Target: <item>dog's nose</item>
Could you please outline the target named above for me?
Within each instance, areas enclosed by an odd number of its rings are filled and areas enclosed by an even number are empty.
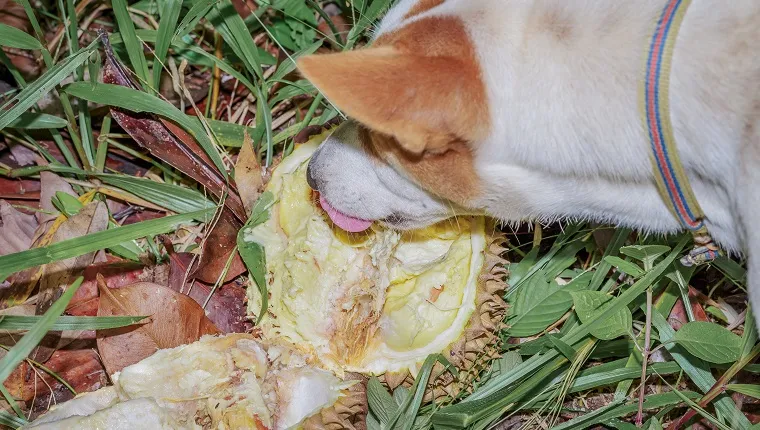
[[[312,163],[308,163],[310,164],[307,167],[307,171],[306,176],[308,185],[314,190],[318,192],[317,183],[313,173],[314,168]]]

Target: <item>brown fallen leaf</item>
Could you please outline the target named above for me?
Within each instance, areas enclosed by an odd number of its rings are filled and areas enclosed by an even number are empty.
[[[220,286],[212,295],[211,286],[195,281],[192,285],[187,294],[200,305],[206,303],[205,310],[207,316],[222,333],[245,333],[253,329],[253,325],[247,314],[247,297],[245,289],[233,282]],[[207,304],[206,300],[211,296]]]
[[[0,198],[5,200],[12,204],[22,204],[30,206],[38,206],[40,197],[40,181],[25,179],[23,180],[0,177]]]
[[[202,308],[191,298],[160,285],[142,282],[118,289],[109,289],[104,282],[99,284],[100,294],[100,304],[97,316],[132,315],[151,315],[151,320],[143,325],[98,331],[97,344],[102,360],[109,375],[114,373],[151,355],[159,349],[170,348],[194,342],[204,335],[221,333],[206,316]]]
[[[96,351],[92,349],[82,349],[78,350],[58,350],[43,364],[49,369],[71,385],[77,393],[93,391],[107,385],[108,381],[107,376]],[[34,367],[25,361],[13,371],[4,384],[14,398],[27,402],[37,398],[36,404],[45,406],[49,400],[53,403],[60,402],[73,398],[74,394],[62,383],[45,371]]]
[[[142,264],[112,258],[104,263],[89,265],[84,272],[84,281],[71,300],[66,310],[66,314],[76,316],[96,316],[99,304],[99,297],[97,283],[97,275],[103,276],[109,288],[119,288],[139,282],[150,282],[165,285],[168,279],[168,265],[160,265],[146,266]]]
[[[28,215],[14,208],[4,200],[0,200],[0,256],[23,251],[29,249],[32,244],[33,237],[38,224],[34,215]]]
[[[256,201],[263,192],[268,180],[268,174],[267,169],[260,164],[258,156],[253,148],[253,142],[246,131],[242,145],[235,167],[235,178],[242,201],[244,207],[246,212],[246,216],[250,216],[253,207]]]
[[[39,283],[39,290],[36,308],[36,315],[43,315],[84,270],[88,266],[93,263],[96,253],[95,251],[72,258],[53,262],[45,265],[38,269],[42,274]],[[75,215],[63,222],[52,236],[52,243],[58,242],[105,230],[108,224],[109,216],[105,203],[97,201],[87,205]],[[59,346],[60,337],[51,332],[31,353],[30,358],[40,362],[46,361]],[[21,292],[28,296],[36,283],[33,276],[30,281],[25,284],[25,289]]]
[[[58,299],[65,290],[94,260],[95,252],[90,252],[77,257],[53,262],[43,266],[44,273],[40,283],[40,289],[37,302],[37,314],[43,314]],[[109,215],[105,203],[97,201],[85,206],[75,215],[66,220],[53,235],[52,243],[58,242],[83,236],[97,232],[103,231],[108,227]]]
[[[229,208],[239,220],[244,221],[245,215],[243,206],[234,184],[225,182],[224,177],[218,170],[205,152],[190,134],[172,122],[149,114],[139,114],[113,108],[111,112],[114,119],[140,146],[150,151],[152,155],[171,165],[206,188],[213,195],[220,199],[224,199],[224,205]],[[137,87],[113,54],[105,37],[104,39],[106,58],[103,73],[103,82],[136,89]]]
[[[202,251],[200,259],[190,277],[209,284],[215,284],[224,271],[231,255],[232,260],[222,283],[226,283],[243,273],[247,270],[237,251],[237,235],[243,224],[228,210],[224,209],[216,223],[212,225],[202,245]]]
[[[169,288],[187,295],[203,307],[205,303],[205,312],[207,316],[222,333],[243,333],[248,332],[252,329],[253,325],[247,315],[247,296],[244,288],[233,282],[223,285],[211,294],[212,287],[197,280],[190,280],[188,286],[188,270],[195,254],[187,253],[175,253],[172,247],[166,246],[170,257],[169,270]]]

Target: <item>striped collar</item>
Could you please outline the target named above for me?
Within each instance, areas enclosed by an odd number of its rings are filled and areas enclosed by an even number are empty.
[[[715,245],[704,224],[705,215],[695,197],[679,158],[670,116],[669,88],[672,56],[680,26],[692,0],[668,0],[660,16],[647,51],[645,76],[640,89],[640,99],[642,120],[647,130],[651,146],[651,154],[657,186],[662,197],[675,217],[694,237],[694,249],[681,260],[683,264],[689,266],[711,261],[721,255],[719,248]]]

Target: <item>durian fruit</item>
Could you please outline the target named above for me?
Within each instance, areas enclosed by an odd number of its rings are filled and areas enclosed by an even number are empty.
[[[322,135],[298,147],[276,167],[267,189],[274,199],[267,221],[244,230],[242,240],[262,245],[266,255],[268,310],[260,325],[264,337],[270,341],[288,344],[313,357],[314,364],[342,376],[346,372],[380,376],[391,388],[412,381],[422,363],[429,354],[441,353],[461,371],[456,379],[449,371],[436,380],[437,387],[427,395],[453,395],[471,383],[472,379],[498,350],[496,333],[501,326],[506,304],[501,298],[506,274],[499,245],[503,239],[483,217],[459,217],[413,232],[396,232],[375,224],[364,233],[348,233],[334,226],[317,202],[319,197],[307,186],[306,175],[308,161],[323,139]],[[255,315],[261,308],[261,297],[258,288],[249,288],[249,311]],[[433,375],[440,374],[444,367],[439,364]]]
[[[171,349],[160,350],[153,355],[112,375],[113,385],[91,393],[87,393],[52,408],[49,412],[25,427],[34,430],[92,429],[278,429],[343,429],[364,428],[367,406],[363,380],[344,381],[327,371],[308,366],[303,356],[285,347],[268,345],[247,334],[231,334],[223,337],[205,336],[195,343]]]

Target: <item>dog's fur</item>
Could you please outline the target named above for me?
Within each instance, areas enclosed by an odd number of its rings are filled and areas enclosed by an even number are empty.
[[[416,228],[457,214],[484,213],[504,221],[583,219],[631,227],[646,232],[670,233],[682,229],[657,192],[649,156],[649,141],[640,117],[638,92],[643,76],[644,57],[654,26],[667,0],[614,1],[600,0],[402,0],[384,17],[372,47],[348,53],[310,56],[298,61],[301,72],[352,120],[342,125],[315,155],[309,167],[310,182],[337,210],[359,218],[377,220],[398,228]],[[671,115],[680,156],[713,237],[728,251],[748,254],[750,297],[760,311],[760,226],[754,225],[760,218],[760,37],[760,3],[756,0],[694,0],[687,12],[675,47],[671,77]]]

